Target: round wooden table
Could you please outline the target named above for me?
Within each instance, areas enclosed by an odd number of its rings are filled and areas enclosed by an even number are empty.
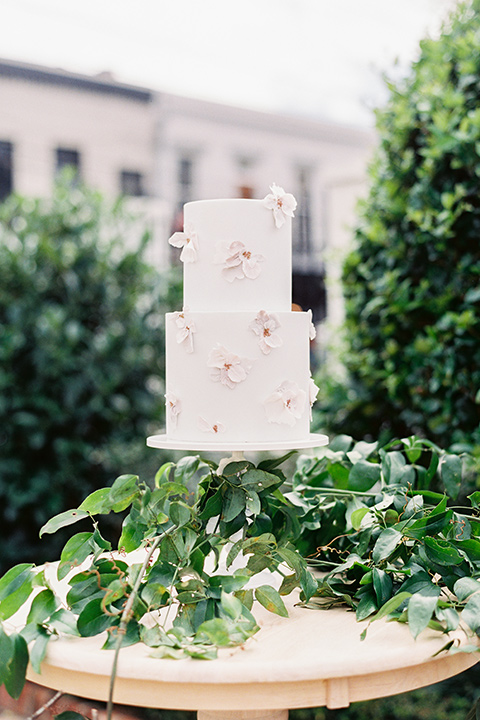
[[[217,660],[176,660],[151,658],[147,646],[137,645],[121,649],[114,695],[115,702],[128,705],[181,710],[198,710],[199,720],[226,718],[237,719],[286,719],[289,709],[309,707],[343,708],[354,702],[396,694],[438,682],[463,671],[477,662],[476,654],[463,653],[434,655],[446,642],[446,637],[426,629],[415,642],[406,625],[380,620],[370,624],[365,641],[359,637],[366,624],[356,622],[354,613],[341,609],[318,610],[296,607],[293,597],[285,600],[291,616],[285,618],[274,615],[259,607],[254,610],[261,631],[241,647],[220,650]],[[105,701],[108,697],[113,651],[100,649],[105,637],[98,636],[91,638],[63,638],[50,643],[40,676],[29,668],[28,678],[38,684],[90,699]]]

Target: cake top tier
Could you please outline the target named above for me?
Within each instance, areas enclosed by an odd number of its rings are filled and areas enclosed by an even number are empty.
[[[296,203],[292,195],[272,184],[271,193],[263,200],[240,199],[208,200],[187,203],[184,208],[184,233],[174,233],[169,242],[174,246],[183,248],[180,256],[184,264],[184,305],[193,311],[221,311],[230,312],[267,310],[286,311],[291,310],[291,220]]]

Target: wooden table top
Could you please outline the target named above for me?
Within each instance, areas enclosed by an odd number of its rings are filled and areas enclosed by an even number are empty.
[[[477,662],[476,653],[441,654],[433,657],[446,643],[447,637],[426,629],[415,641],[406,625],[380,620],[370,624],[365,641],[359,637],[366,624],[356,622],[355,614],[344,609],[317,610],[296,607],[293,596],[285,600],[291,616],[284,618],[274,615],[258,606],[253,610],[261,630],[242,647],[221,650],[216,660],[174,660],[149,657],[150,648],[140,644],[121,649],[114,695],[115,702],[130,705],[185,710],[252,711],[273,708],[327,707],[332,708],[346,707],[352,702],[396,694],[434,683],[463,671]],[[105,636],[90,638],[62,638],[50,643],[40,676],[29,668],[28,678],[41,685],[96,700],[107,700],[113,652],[101,649]]]

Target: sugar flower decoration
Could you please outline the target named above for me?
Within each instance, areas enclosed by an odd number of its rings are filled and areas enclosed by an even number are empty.
[[[291,193],[286,193],[283,188],[278,186],[275,183],[270,186],[271,193],[267,194],[263,201],[264,206],[269,209],[273,210],[273,214],[276,227],[279,228],[284,225],[286,216],[294,217],[294,212],[297,206],[297,201]]]
[[[180,260],[185,263],[195,262],[197,258],[198,244],[198,238],[196,233],[192,226],[189,226],[185,228],[184,232],[175,232],[169,239],[169,244],[177,248],[182,248],[182,251],[180,255]]]
[[[252,279],[256,279],[259,275],[261,271],[260,263],[265,259],[263,255],[253,253],[240,241],[234,241],[228,245],[224,245],[219,248],[215,256],[215,264],[223,264],[222,273],[223,277],[231,283],[236,279],[242,279],[247,278]]]
[[[308,313],[310,320],[309,338],[310,340],[314,340],[317,334],[315,326],[313,322],[313,317],[312,312],[313,311],[309,310]]]
[[[207,361],[207,365],[210,369],[210,377],[213,381],[221,383],[233,390],[238,384],[246,379],[248,374],[254,362],[246,358],[242,358],[229,351],[223,346],[218,343],[210,352]]]
[[[193,335],[196,331],[195,325],[185,308],[183,311],[174,313],[175,324],[177,328],[176,341],[179,344],[183,344],[187,353],[193,353],[194,349],[193,342]]]
[[[312,409],[317,397],[319,391],[319,387],[315,383],[312,377],[310,377],[309,382],[309,391],[310,413],[310,420],[314,419],[313,418],[312,413]]]
[[[257,335],[260,348],[264,354],[269,354],[272,349],[279,347],[283,344],[282,338],[275,332],[280,326],[280,324],[277,316],[273,314],[269,314],[262,310],[257,315],[255,319],[250,323],[249,328]]]
[[[306,394],[295,382],[289,381],[284,381],[267,399],[264,403],[268,421],[272,423],[285,424],[290,426],[294,426],[296,422],[302,415],[304,411],[306,399]]]
[[[178,417],[181,411],[181,404],[179,399],[172,393],[168,392],[165,396],[166,401],[166,405],[167,415],[173,429],[177,427]]]
[[[205,419],[201,416],[199,416],[198,421],[198,425],[201,430],[205,432],[211,432],[209,433],[217,434],[225,431],[225,426],[221,423],[217,422],[213,424],[210,423]]]

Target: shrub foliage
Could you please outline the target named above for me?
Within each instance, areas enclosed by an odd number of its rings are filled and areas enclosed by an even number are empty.
[[[459,10],[437,40],[424,40],[420,55],[407,79],[390,87],[390,97],[385,109],[377,114],[380,145],[370,169],[370,193],[362,207],[355,248],[347,259],[344,269],[348,338],[350,353],[347,363],[358,396],[350,406],[343,428],[357,436],[385,429],[394,436],[418,432],[445,446],[456,441],[478,441],[480,413],[480,48],[480,0],[473,0]]]
[[[58,542],[38,544],[38,530],[48,517],[66,507],[75,506],[86,493],[114,479],[120,453],[124,465],[142,448],[148,425],[155,417],[161,424],[163,403],[160,392],[153,392],[154,378],[163,376],[162,358],[163,337],[159,336],[158,279],[142,260],[142,249],[127,252],[121,238],[130,224],[120,202],[110,209],[96,193],[71,186],[62,181],[49,201],[12,197],[0,207],[0,555],[3,562],[46,559],[57,552]]]

